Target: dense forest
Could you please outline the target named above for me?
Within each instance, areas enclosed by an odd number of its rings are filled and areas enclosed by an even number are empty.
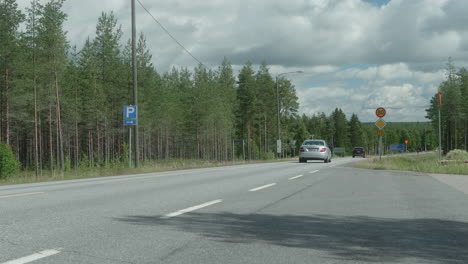
[[[68,15],[62,11],[63,1],[51,1],[43,4],[33,1],[26,11],[19,10],[15,0],[0,1],[0,70],[3,77],[0,83],[0,141],[12,148],[23,170],[35,170],[38,175],[44,171],[62,171],[79,168],[122,166],[128,163],[128,147],[129,128],[123,125],[123,106],[133,103],[130,41],[124,41],[121,27],[113,13],[102,13],[97,22],[95,36],[88,37],[80,49],[70,45],[63,27]],[[209,69],[201,64],[193,70],[186,68],[174,68],[168,72],[158,72],[153,65],[144,34],[140,33],[137,46],[140,161],[172,158],[225,160],[240,159],[266,159],[275,157],[278,122],[277,117],[276,84],[279,88],[279,106],[283,157],[294,154],[301,142],[310,137],[327,139],[334,146],[345,146],[348,150],[355,146],[364,146],[372,151],[377,143],[376,128],[362,123],[354,113],[349,120],[339,107],[329,115],[318,113],[312,116],[298,115],[299,106],[294,85],[283,77],[276,83],[265,61],[257,68],[247,61],[236,77],[228,59],[223,59],[218,69]],[[412,149],[422,149],[424,144],[432,148],[434,135],[430,126],[423,125],[415,132],[407,127],[388,132],[385,137],[386,144],[400,143],[409,136]],[[451,128],[446,134],[447,142],[456,147],[462,143],[460,131],[466,133],[466,116],[461,114],[450,123],[443,123]],[[463,81],[462,74],[453,73],[444,87],[458,87]],[[233,139],[243,139],[246,146],[232,146]]]
[[[458,149],[468,150],[468,71],[464,68],[456,69],[452,59],[450,57],[447,64],[447,73],[446,80],[441,83],[439,87],[439,91],[442,92],[442,103],[440,108],[441,116],[441,136],[442,150],[446,153],[451,150]],[[439,96],[437,92],[432,98],[430,102],[430,107],[426,110],[427,114],[426,117],[432,121],[433,128],[438,132],[439,120]]]
[[[305,129],[312,137],[319,138],[323,138],[333,146],[338,147],[344,147],[348,153],[356,146],[364,147],[370,154],[374,154],[378,153],[378,145],[379,139],[377,133],[378,130],[374,123],[361,123],[356,115],[352,114],[349,122],[341,109],[337,108],[332,112],[330,116],[326,116],[325,113],[317,114],[310,117],[303,115],[302,117]],[[419,151],[434,150],[437,146],[437,135],[429,122],[388,122],[384,129],[383,144],[384,152],[387,152],[390,144],[403,144],[405,140],[408,140],[407,151]]]

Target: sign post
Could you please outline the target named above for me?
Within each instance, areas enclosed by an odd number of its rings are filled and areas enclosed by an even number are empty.
[[[124,125],[129,126],[137,126],[137,106],[129,105],[128,106],[124,106],[123,113],[123,117]],[[133,128],[129,127],[129,166],[131,169],[132,151],[132,129]],[[135,161],[135,166],[137,166],[137,161]],[[136,132],[135,134],[135,138],[137,136]],[[138,155],[138,152],[136,152],[136,155]]]
[[[438,92],[439,100],[438,117],[439,133],[439,163],[441,160],[441,153],[442,149],[441,144],[441,115],[442,97],[442,91],[440,91]]]
[[[129,140],[128,149],[129,147],[128,152],[128,164],[129,168],[132,168],[132,129],[131,127],[127,128],[129,129]]]
[[[376,109],[376,116],[380,118],[383,118],[386,114],[386,110],[382,107],[380,107]]]
[[[377,120],[375,124],[379,129],[378,133],[379,139],[379,145],[378,149],[379,155],[379,159],[381,160],[383,149],[383,137],[384,133],[383,129],[386,125],[386,122],[381,118],[385,117],[386,113],[386,112],[385,108],[381,107],[380,107],[376,109],[375,113],[376,115],[379,119]]]
[[[405,146],[405,150],[407,153],[407,147],[408,149],[407,145],[409,144],[409,140],[405,139],[404,142]]]

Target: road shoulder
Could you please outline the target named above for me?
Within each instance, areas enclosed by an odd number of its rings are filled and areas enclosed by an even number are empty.
[[[447,174],[427,174],[429,175],[435,179],[445,184],[466,194],[468,194],[468,175]]]

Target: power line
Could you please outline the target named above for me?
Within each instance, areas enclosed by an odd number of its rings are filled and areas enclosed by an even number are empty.
[[[157,20],[142,3],[138,0],[137,0],[139,4],[152,18],[163,30],[167,35],[171,38],[187,53],[196,61],[200,64],[204,66],[206,68],[205,64],[200,60],[194,56],[191,52],[184,47],[171,33]]]

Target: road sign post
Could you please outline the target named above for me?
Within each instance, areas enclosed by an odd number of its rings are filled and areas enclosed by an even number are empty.
[[[281,141],[279,138],[277,141],[277,149],[278,157],[282,158],[281,157],[281,154],[282,150]]]
[[[379,118],[375,123],[375,124],[379,129],[380,130],[381,130],[386,126],[386,122],[381,118]]]
[[[134,139],[136,140],[137,133],[136,132],[136,127],[138,122],[137,107],[138,106],[131,105],[127,105],[129,106],[124,106],[123,111],[123,121],[125,126],[132,126],[135,128],[135,132]],[[131,164],[132,156],[132,127],[129,127],[129,167],[132,167],[132,162]],[[135,156],[138,155],[138,152],[136,148],[135,154]],[[135,160],[135,166],[137,166],[137,160]],[[137,148],[136,144],[135,145],[135,149],[136,147]],[[134,158],[137,159],[137,157]]]
[[[385,108],[381,107],[380,107],[376,109],[376,116],[380,118],[382,118],[386,115],[386,111]]]
[[[441,160],[441,155],[442,151],[441,142],[441,115],[442,97],[442,91],[439,91],[438,93],[439,99],[438,116],[438,123],[439,141],[439,163]]]
[[[384,133],[383,129],[386,125],[386,122],[381,118],[385,117],[386,113],[386,112],[385,108],[381,107],[378,107],[375,112],[376,116],[379,118],[376,122],[375,124],[378,128],[379,129],[378,133],[379,139],[379,145],[378,149],[379,155],[379,159],[381,159],[383,150],[383,137]]]
[[[129,140],[128,149],[129,147],[128,156],[128,165],[130,169],[132,166],[132,129],[133,128],[129,127]]]
[[[129,105],[125,106],[124,107],[124,113],[123,111],[124,116],[124,120],[136,120],[137,118],[137,106]]]

